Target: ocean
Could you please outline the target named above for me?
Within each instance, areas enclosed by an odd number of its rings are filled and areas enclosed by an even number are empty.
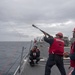
[[[24,56],[29,52],[30,45],[31,47],[31,42],[0,42],[0,75],[13,75],[13,74],[18,66],[20,62],[22,50],[22,47],[24,47],[23,57]]]

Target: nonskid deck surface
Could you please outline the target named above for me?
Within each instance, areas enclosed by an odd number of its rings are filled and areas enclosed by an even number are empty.
[[[46,62],[42,61],[40,61],[38,65],[36,65],[33,67],[31,67],[29,63],[26,63],[25,67],[21,75],[44,75],[45,70],[45,66]],[[51,70],[51,75],[61,75],[57,67],[55,66],[57,65],[54,65]],[[69,65],[70,64],[64,65],[65,67],[65,68],[67,75],[69,74],[67,73],[69,73],[71,69],[68,69]]]
[[[46,43],[42,43],[44,44],[38,44],[38,46],[41,52],[41,58],[42,58],[46,59],[46,60],[42,61],[39,62],[39,64],[33,67],[32,68],[28,62],[25,64],[25,65],[24,69],[21,74],[22,75],[44,75],[45,70],[45,66],[46,62],[47,58],[48,58],[48,46],[50,46]],[[51,75],[61,75],[57,67],[55,66],[57,65],[54,65],[51,70]],[[65,60],[64,59],[64,64],[67,75],[71,69],[68,69],[69,65],[69,59]],[[70,48],[66,47],[68,48],[65,48],[65,51],[70,51]]]

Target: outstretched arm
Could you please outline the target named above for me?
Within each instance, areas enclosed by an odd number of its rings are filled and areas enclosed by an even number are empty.
[[[45,41],[51,45],[54,41],[54,38],[53,37],[49,37],[45,36],[44,39]]]

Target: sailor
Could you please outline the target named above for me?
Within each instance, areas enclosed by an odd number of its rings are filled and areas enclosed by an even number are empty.
[[[70,60],[70,66],[74,68],[73,72],[72,70],[72,75],[75,75],[75,60]],[[71,49],[70,54],[73,54],[75,51],[75,40],[73,40],[71,45]],[[73,34],[73,38],[75,38],[75,29],[74,27]]]
[[[58,68],[61,74],[62,75],[66,75],[66,73],[64,67],[63,61],[64,49],[64,41],[62,40],[63,36],[64,35],[60,32],[58,33],[57,33],[55,38],[51,36],[46,34],[47,33],[43,33],[45,34],[44,40],[48,43],[50,44],[49,51],[49,55],[48,59],[46,63],[45,70],[45,75],[51,75],[51,67],[52,69],[53,65],[56,65]]]
[[[34,61],[32,60],[36,60],[36,64],[38,64],[38,62],[40,59],[40,50],[36,47],[38,46],[33,46],[32,50],[30,50],[30,57],[28,58],[32,61],[29,63],[34,64]]]

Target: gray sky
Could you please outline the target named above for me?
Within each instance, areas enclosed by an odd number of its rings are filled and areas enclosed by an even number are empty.
[[[34,24],[45,31],[54,36],[57,32],[61,32],[65,35],[63,36],[68,36],[70,39],[72,36],[72,30],[74,29],[75,25],[75,0],[0,0],[0,41],[25,41],[32,40],[37,37],[43,36],[43,34],[38,30],[32,27],[32,24]]]

